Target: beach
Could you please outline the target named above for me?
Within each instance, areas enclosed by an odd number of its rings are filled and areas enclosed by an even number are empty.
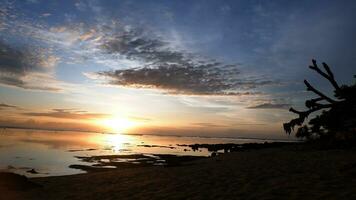
[[[221,154],[215,157],[205,158],[187,162],[182,165],[174,166],[150,166],[130,168],[120,168],[67,176],[57,176],[27,179],[29,183],[35,185],[27,188],[7,187],[5,183],[1,183],[1,199],[356,199],[356,149],[335,149],[323,150],[312,148],[305,148],[305,145],[298,145],[292,144],[286,146],[246,150],[244,151]]]
[[[315,0],[269,1],[197,0],[193,1],[163,0],[0,0],[0,200],[177,200],[287,200],[291,199],[356,200],[356,0],[332,1]]]

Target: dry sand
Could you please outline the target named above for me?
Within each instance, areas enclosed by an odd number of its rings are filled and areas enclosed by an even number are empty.
[[[119,169],[108,171],[60,177],[34,178],[29,180],[43,187],[35,187],[25,190],[0,188],[0,199],[356,199],[356,150],[308,150],[292,145],[287,147],[271,148],[230,153],[211,158],[194,161],[189,165],[170,167],[156,166],[127,169]]]

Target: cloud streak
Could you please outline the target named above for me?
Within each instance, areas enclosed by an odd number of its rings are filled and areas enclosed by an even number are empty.
[[[2,103],[0,103],[0,110],[5,109],[17,109],[20,107],[13,105]]]
[[[81,111],[70,109],[52,109],[52,111],[46,112],[33,112],[21,113],[26,116],[37,117],[49,117],[53,118],[70,119],[77,120],[94,119],[101,118],[109,116],[108,114],[98,113],[92,113],[85,111]]]
[[[225,128],[229,126],[225,125],[212,123],[202,122],[196,122],[194,123],[190,123],[190,125],[201,127],[214,128],[222,128],[226,127]]]
[[[265,103],[261,104],[248,107],[246,108],[251,109],[288,109],[290,106],[290,104],[280,104],[268,103]]]

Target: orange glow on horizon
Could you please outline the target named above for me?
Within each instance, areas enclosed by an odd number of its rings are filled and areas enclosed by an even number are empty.
[[[104,128],[108,131],[115,133],[125,133],[130,129],[135,127],[139,125],[139,123],[133,120],[127,118],[114,116],[114,117],[109,118],[97,119],[93,122],[96,124]]]

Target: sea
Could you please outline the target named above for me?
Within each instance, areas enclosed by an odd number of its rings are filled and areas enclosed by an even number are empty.
[[[257,143],[272,142],[277,140],[250,138],[229,138],[207,137],[174,136],[154,135],[139,135],[117,134],[68,131],[56,131],[25,129],[13,129],[8,128],[0,130],[0,171],[12,172],[30,177],[60,176],[84,173],[86,172],[79,169],[68,168],[71,165],[91,165],[78,157],[85,157],[105,155],[118,155],[139,154],[150,155],[169,154],[181,156],[185,155],[198,156],[209,156],[212,154],[206,149],[201,149],[194,151],[185,145],[194,144],[209,144],[232,143],[238,144],[249,143]]]

